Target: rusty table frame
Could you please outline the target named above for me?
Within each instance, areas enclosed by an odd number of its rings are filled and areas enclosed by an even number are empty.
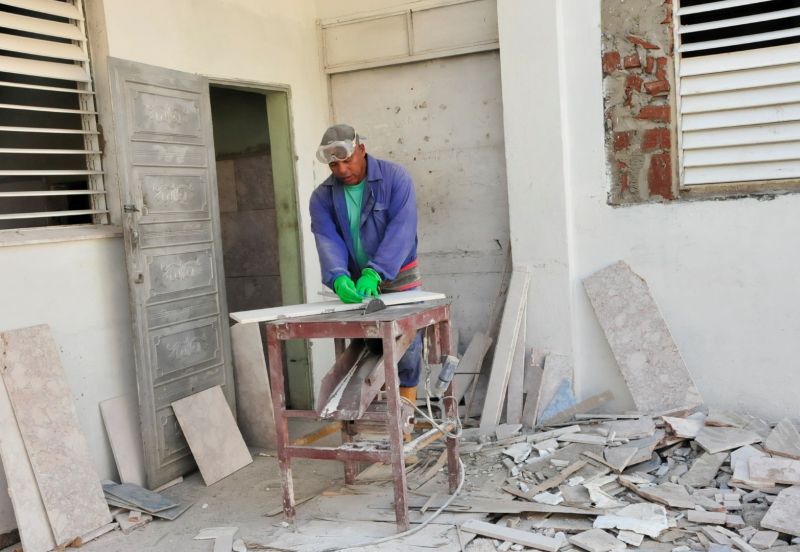
[[[408,336],[424,328],[432,330],[433,355],[450,354],[450,305],[446,300],[427,303],[395,306],[369,315],[361,315],[361,311],[336,313],[280,320],[265,323],[271,389],[277,437],[277,452],[283,487],[283,508],[286,518],[293,522],[295,515],[295,504],[290,460],[295,457],[343,461],[346,484],[354,483],[357,462],[392,464],[396,520],[400,532],[409,529],[403,431],[397,369],[397,338],[404,335]],[[293,339],[308,339],[313,338],[334,338],[338,358],[344,350],[345,339],[370,338],[382,340],[388,412],[369,412],[366,418],[386,421],[389,435],[389,449],[385,450],[291,445],[288,436],[288,417],[320,418],[315,410],[287,410],[284,385],[283,341]],[[455,492],[460,478],[460,468],[457,438],[447,437],[449,483],[450,493]],[[451,382],[444,399],[445,412],[449,418],[457,417],[457,412]]]

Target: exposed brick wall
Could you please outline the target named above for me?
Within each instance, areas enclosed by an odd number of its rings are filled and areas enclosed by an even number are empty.
[[[602,58],[607,164],[611,184],[608,199],[610,204],[628,204],[676,199],[678,190],[675,157],[676,138],[673,124],[675,80],[673,56],[672,0],[602,0],[602,29],[603,51]]]

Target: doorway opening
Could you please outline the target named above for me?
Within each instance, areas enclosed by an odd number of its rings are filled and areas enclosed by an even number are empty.
[[[220,213],[220,220],[227,301],[229,312],[257,309],[304,302],[300,240],[288,90],[272,90],[235,84],[211,84],[210,94]],[[313,408],[313,386],[307,346],[303,341],[286,343],[286,400],[292,408]]]

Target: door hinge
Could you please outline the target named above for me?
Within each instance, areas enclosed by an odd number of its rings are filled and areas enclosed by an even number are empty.
[[[138,273],[135,278],[133,283],[140,284],[144,283],[144,277],[143,273]]]

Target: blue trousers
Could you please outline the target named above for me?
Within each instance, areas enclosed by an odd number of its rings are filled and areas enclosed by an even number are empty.
[[[405,387],[414,387],[418,385],[421,373],[423,348],[423,338],[424,330],[420,330],[405,353],[398,362],[398,374],[400,386]],[[382,341],[375,339],[367,339],[366,343],[369,350],[376,354],[382,354]]]

